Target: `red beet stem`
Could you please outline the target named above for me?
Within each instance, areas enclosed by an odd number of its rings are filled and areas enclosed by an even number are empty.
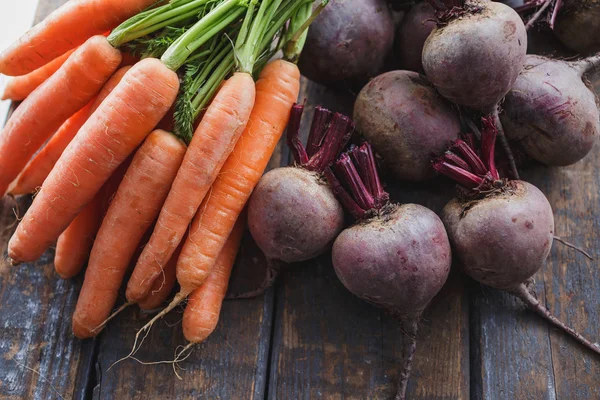
[[[537,298],[533,295],[525,284],[522,284],[510,292],[522,300],[527,306],[552,324],[564,331],[574,338],[576,340],[587,348],[600,355],[600,345],[592,343],[576,331],[559,320],[553,315],[552,315],[548,309],[540,304]]]
[[[482,130],[481,157],[491,176],[495,180],[501,179],[495,164],[495,145],[498,132],[494,122],[493,117],[484,117],[482,120],[483,129]]]
[[[368,191],[372,195],[375,200],[377,208],[380,208],[389,201],[389,195],[383,188],[378,174],[374,155],[371,146],[366,142],[359,146],[352,148],[350,152],[350,155],[354,162],[357,170]]]
[[[516,180],[520,179],[519,173],[516,164],[515,159],[507,139],[501,122],[499,116],[499,108],[498,106],[492,116],[497,130],[497,139],[500,143],[508,160],[508,163],[510,168],[511,178]]]
[[[475,189],[481,185],[484,181],[484,179],[474,174],[454,165],[442,160],[437,160],[433,162],[433,167],[437,172],[447,176],[466,188],[471,189]]]
[[[329,167],[325,169],[324,174],[334,194],[345,209],[356,219],[361,219],[366,215],[366,210],[362,208],[356,203],[352,197],[348,192],[341,184]]]
[[[463,159],[469,166],[474,174],[481,175],[486,175],[487,171],[485,164],[483,162],[475,152],[465,141],[459,139],[454,142],[451,148],[457,153],[461,155]]]
[[[299,138],[299,133],[304,106],[296,103],[292,107],[287,130],[287,143],[293,155],[294,159],[298,164],[302,165],[308,162],[308,155],[302,143]]]
[[[354,130],[354,123],[346,116],[336,112],[332,118],[329,128],[326,133],[321,145],[317,152],[303,166],[311,171],[322,172],[327,167],[333,163],[335,159],[347,144]]]
[[[320,106],[316,106],[315,110],[306,148],[308,157],[313,157],[322,144],[324,138],[329,126],[329,122],[332,116],[332,112]]]
[[[554,5],[552,14],[549,21],[549,26],[551,30],[554,30],[554,28],[557,16],[559,11],[562,6],[562,0],[556,0]]]
[[[463,139],[468,145],[471,149],[477,153],[476,147],[475,142],[476,144],[475,135],[476,134],[470,133],[465,133],[461,135],[463,138]]]
[[[333,169],[336,175],[350,194],[356,203],[364,210],[376,209],[376,201],[367,189],[356,168],[349,155],[344,152],[333,165]]]
[[[447,162],[465,170],[465,171],[472,172],[471,168],[469,166],[464,160],[454,153],[450,152],[452,151],[448,151],[443,155],[443,160]]]

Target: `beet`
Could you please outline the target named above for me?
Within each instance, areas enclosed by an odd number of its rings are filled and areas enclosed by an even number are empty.
[[[456,180],[461,186],[460,196],[452,200],[445,206],[442,215],[455,256],[459,260],[464,272],[475,280],[492,288],[509,292],[520,298],[526,305],[553,324],[562,329],[588,348],[600,354],[599,348],[557,319],[539,302],[529,287],[534,274],[542,268],[550,252],[554,236],[554,221],[551,207],[547,199],[534,185],[518,180],[510,181],[501,179],[494,163],[494,144],[497,133],[492,119],[485,119],[482,135],[481,157],[478,161],[487,167],[483,174],[475,171],[473,161],[463,157],[470,170],[460,167],[446,156],[436,160],[433,165],[438,171]]]
[[[379,74],[383,69],[386,57],[392,48],[394,37],[394,24],[392,16],[385,0],[331,0],[316,20],[311,25],[305,47],[299,61],[299,66],[303,74],[308,78],[319,83],[330,86],[361,85],[369,79]]]
[[[298,136],[303,107],[297,104],[292,111],[288,132],[288,141],[296,160],[296,166],[275,169],[263,176],[254,191],[249,201],[248,212],[248,223],[250,232],[261,250],[269,260],[290,263],[309,260],[323,253],[330,245],[344,226],[344,212],[322,175],[325,168],[332,163],[348,141],[354,128],[352,120],[340,114],[334,114],[323,108],[317,106],[307,148],[300,143]]]
[[[391,71],[377,77],[364,87],[357,98],[354,108],[354,119],[358,130],[374,147],[383,158],[386,166],[398,179],[414,181],[420,181],[432,178],[435,174],[431,166],[430,160],[432,155],[444,150],[451,141],[457,138],[460,131],[460,119],[450,105],[439,95],[423,75],[408,71]]]
[[[507,137],[518,144],[527,155],[544,164],[558,166],[570,165],[580,160],[590,152],[600,133],[600,118],[595,95],[582,80],[582,75],[600,63],[600,55],[577,62],[569,62],[549,59],[541,56],[529,55],[526,59],[526,65],[503,103],[504,112],[500,116]]]
[[[527,34],[520,16],[510,7],[501,3],[486,1],[466,1],[462,7],[451,7],[457,1],[447,0],[443,2],[451,5],[441,17],[438,26],[429,36],[424,46],[422,60],[426,75],[441,94],[455,103],[488,114],[493,112],[498,102],[504,97],[515,81],[523,65],[527,47]],[[438,4],[432,0],[432,5]]]
[[[416,347],[417,323],[423,311],[447,280],[451,263],[450,245],[443,223],[435,213],[423,206],[412,204],[399,205],[390,203],[379,181],[372,152],[368,144],[363,144],[342,155],[327,175],[334,190],[345,207],[359,220],[357,224],[343,231],[334,242],[332,253],[333,265],[337,275],[346,288],[359,297],[386,310],[399,319],[407,335],[404,367],[400,375],[397,399],[405,399],[407,384]]]
[[[401,69],[419,72],[423,71],[422,60],[422,53],[425,42],[430,34],[436,26],[435,17],[435,9],[425,1],[414,5],[404,17],[397,32],[395,44],[396,54],[399,60]]]
[[[595,53],[600,51],[600,0],[562,0],[561,4],[554,23],[554,31],[557,37],[568,47],[584,55]]]

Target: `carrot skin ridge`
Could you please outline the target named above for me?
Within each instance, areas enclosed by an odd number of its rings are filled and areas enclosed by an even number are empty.
[[[70,50],[80,45],[93,36],[103,34],[113,29],[122,22],[146,8],[155,4],[157,0],[71,0],[53,12],[43,21],[32,28],[6,50],[0,54],[0,72],[6,75],[15,76],[27,74],[41,67]]]
[[[99,190],[117,168],[141,143],[165,114],[174,101],[179,88],[179,81],[176,73],[168,69],[158,60],[149,58],[138,63],[127,72],[119,84],[87,121],[73,140],[65,150],[34,200],[32,205],[19,225],[9,244],[9,257],[16,263],[36,260],[54,241]]]
[[[183,162],[162,210],[154,231],[149,242],[145,247],[128,282],[126,294],[128,301],[136,303],[148,295],[156,279],[161,276],[162,270],[181,242],[198,208],[245,128],[255,100],[254,91],[255,86],[251,76],[244,74],[234,74],[223,86],[207,110],[191,141]]]
[[[222,305],[226,294],[231,273],[240,246],[246,223],[245,214],[241,214],[216,261],[209,276],[203,284],[190,295],[183,316],[182,325],[185,338],[190,342],[195,343],[203,342],[214,331],[217,326]]]
[[[0,100],[6,100],[19,101],[23,100],[58,70],[66,61],[75,50],[71,50],[43,66],[23,76],[14,77],[8,81]]]
[[[164,273],[163,278],[160,277],[156,279],[150,293],[145,298],[138,302],[138,305],[141,310],[147,311],[156,309],[162,305],[172,292],[176,282],[176,265],[182,246],[179,246],[163,270]]]
[[[8,186],[18,175],[33,155],[54,132],[71,116],[86,105],[100,90],[104,84],[116,70],[121,60],[120,52],[112,47],[103,36],[95,36],[78,49],[55,74],[33,92],[15,111],[0,134],[0,196],[4,195]],[[96,61],[103,58],[101,64]]]

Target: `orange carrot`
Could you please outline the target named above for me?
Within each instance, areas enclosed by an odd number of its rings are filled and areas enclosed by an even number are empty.
[[[0,134],[0,196],[4,195],[8,186],[18,175],[31,157],[54,132],[71,116],[86,105],[100,90],[104,84],[116,70],[121,60],[120,52],[112,47],[103,36],[95,36],[78,49],[56,73],[30,95],[16,110]]]
[[[32,28],[23,36],[0,55],[0,73],[13,76],[26,74],[39,68],[72,49],[83,43],[92,36],[101,34],[114,28],[122,22],[146,8],[156,3],[156,0],[71,0],[48,16],[45,20]],[[94,65],[103,58],[98,58],[93,62],[85,64],[86,68]]]
[[[130,67],[122,67],[111,77],[94,100],[67,120],[51,138],[42,149],[29,162],[13,183],[12,182],[7,192],[14,195],[21,195],[33,192],[41,186],[65,149],[90,116],[100,105],[118,84]]]
[[[210,195],[205,198],[192,222],[189,233],[177,263],[177,279],[181,287],[180,291],[166,308],[158,314],[137,333],[133,349],[130,355],[136,353],[139,336],[204,283],[221,251],[250,195],[263,173],[289,120],[291,109],[298,96],[300,87],[300,73],[296,65],[283,60],[275,60],[264,68],[256,85],[256,101],[246,128],[211,188]]]
[[[117,299],[118,292],[131,259],[144,234],[156,218],[168,194],[184,156],[186,149],[186,145],[169,132],[155,129],[147,138],[136,154],[107,212],[93,247],[81,292],[73,318],[73,329],[76,336],[80,338],[91,337],[98,333],[100,328],[109,315]]]
[[[137,302],[146,297],[182,239],[200,204],[208,192],[218,173],[246,126],[254,103],[255,85],[251,75],[243,73],[236,73],[223,86],[210,105],[194,134],[187,153],[171,189],[150,240],[139,259],[127,287],[126,295],[129,302]]]
[[[182,324],[185,338],[190,342],[194,344],[203,342],[215,329],[217,325],[223,301],[226,294],[231,273],[242,238],[246,221],[243,214],[236,223],[230,235],[222,249],[212,269],[212,271],[204,283],[190,295],[184,312]]]
[[[103,214],[102,209],[101,193],[98,193],[90,203],[77,216],[63,233],[59,237],[57,242],[54,262],[56,271],[61,278],[65,279],[69,279],[75,276],[80,272],[89,256],[97,232],[100,226]]]
[[[164,269],[164,277],[156,280],[149,294],[138,303],[141,310],[154,310],[162,305],[171,293],[176,282],[176,266],[177,260],[181,251],[181,246],[176,250]]]
[[[10,241],[8,251],[13,263],[35,260],[50,246],[83,208],[94,196],[114,171],[137,147],[152,130],[165,114],[175,99],[179,88],[179,80],[177,74],[166,67],[159,60],[148,58],[137,64],[128,71],[119,84],[84,125],[57,162]]]
[[[1,100],[8,100],[19,101],[24,99],[58,70],[66,61],[75,50],[71,50],[56,59],[24,76],[15,77],[8,81],[2,95]]]
[[[77,216],[59,237],[57,243],[54,262],[55,269],[59,276],[64,279],[69,279],[80,273],[89,256],[97,233],[100,227],[102,220],[115,193],[124,176],[129,160],[126,160],[109,179],[90,203]]]

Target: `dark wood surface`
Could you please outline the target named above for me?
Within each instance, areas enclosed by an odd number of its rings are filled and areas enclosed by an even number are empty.
[[[149,317],[132,310],[122,313],[96,340],[80,341],[71,336],[70,321],[82,278],[62,282],[53,271],[51,249],[38,262],[14,268],[0,260],[0,399],[9,399],[293,399],[392,399],[402,355],[403,334],[394,320],[377,309],[358,300],[339,284],[327,255],[310,262],[289,266],[280,276],[274,288],[256,299],[226,301],[218,330],[179,365],[180,381],[169,364],[143,365],[130,359],[111,367],[112,363],[129,353],[135,333]],[[434,300],[420,323],[420,336],[409,392],[409,399],[469,399],[474,400],[533,399],[600,399],[600,359],[545,323],[508,295],[484,288],[463,277],[456,265],[447,285]],[[555,211],[556,234],[600,256],[599,179],[596,166],[600,164],[600,150],[597,145],[592,154],[577,165],[561,169],[538,167],[524,171],[524,176],[547,195]],[[590,338],[600,339],[600,273],[597,263],[555,242],[548,264],[536,277],[536,292],[549,309]],[[176,347],[185,344],[180,326],[181,308],[155,326],[137,356],[146,363],[173,359]],[[441,179],[425,185],[399,184],[390,189],[397,201],[421,203],[438,212],[452,195],[452,185]],[[333,92],[304,80],[300,99],[307,98],[305,123],[318,103],[337,111],[351,113],[352,95]],[[0,199],[0,250],[5,256],[7,243],[16,223],[15,208],[21,216],[30,200]],[[41,0],[37,15],[38,22],[65,0]],[[288,153],[282,145],[270,164],[274,167],[288,163]]]

